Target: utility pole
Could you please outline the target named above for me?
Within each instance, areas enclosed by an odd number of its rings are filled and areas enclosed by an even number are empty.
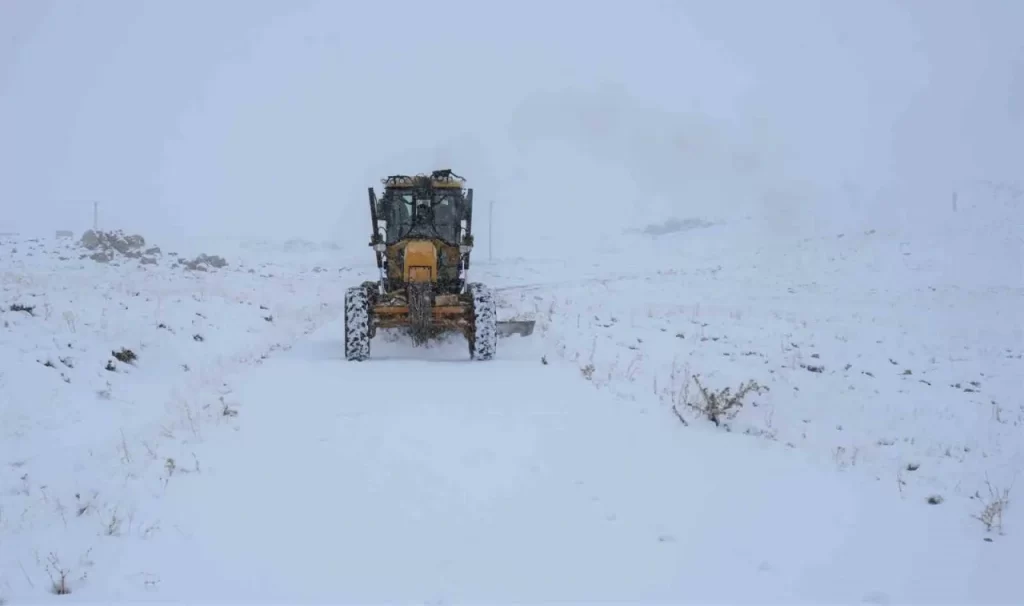
[[[492,198],[489,202],[488,238],[488,243],[489,263],[493,263],[493,215],[494,201]]]
[[[93,231],[98,231],[98,201],[94,201],[93,203],[94,209]]]

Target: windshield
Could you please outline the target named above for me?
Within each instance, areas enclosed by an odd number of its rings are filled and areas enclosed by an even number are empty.
[[[433,200],[426,198],[415,198],[412,192],[396,192],[387,200],[383,218],[387,219],[387,243],[392,244],[404,238],[413,237],[437,238],[451,244],[457,244],[459,222],[455,205],[456,201],[453,193],[444,193],[436,194]]]

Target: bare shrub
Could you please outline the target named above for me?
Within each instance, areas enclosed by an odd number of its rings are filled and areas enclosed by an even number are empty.
[[[110,519],[104,524],[104,531],[107,536],[119,536],[122,523],[122,519],[117,514],[116,508],[110,515]]]
[[[69,570],[62,567],[56,554],[51,553],[48,558],[46,570],[51,582],[51,590],[54,594],[61,595],[66,595],[71,593],[68,581]]]
[[[237,409],[231,408],[225,401],[223,396],[220,396],[219,400],[222,405],[222,416],[227,417],[234,417],[238,415]]]
[[[985,526],[987,531],[991,531],[994,529],[1000,534],[1002,534],[1002,529],[1003,513],[1008,505],[1009,488],[1000,490],[993,487],[990,482],[986,479],[986,485],[988,489],[988,499],[977,495],[984,507],[980,514],[972,516],[982,522]]]
[[[729,387],[716,391],[709,390],[699,381],[699,375],[694,375],[693,379],[697,386],[700,394],[700,401],[686,401],[686,405],[707,418],[717,426],[720,426],[723,420],[732,420],[742,407],[744,398],[751,392],[759,394],[770,389],[766,386],[762,386],[752,380],[740,383],[735,393]]]

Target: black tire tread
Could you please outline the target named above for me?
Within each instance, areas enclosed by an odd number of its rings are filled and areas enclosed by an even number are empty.
[[[497,345],[497,325],[496,302],[492,291],[482,283],[470,283],[467,288],[473,299],[473,326],[472,337],[469,344],[470,348],[470,358],[476,360],[491,360],[495,356]]]
[[[370,309],[368,293],[364,286],[349,287],[345,293],[344,327],[345,355],[347,361],[362,361],[368,359],[370,355],[369,313]]]

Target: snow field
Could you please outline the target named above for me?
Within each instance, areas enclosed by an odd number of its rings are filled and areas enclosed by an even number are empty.
[[[1005,261],[1020,247],[1011,230],[990,226],[988,239],[948,230],[865,229],[789,241],[769,236],[753,222],[711,225],[665,236],[609,238],[594,257],[476,261],[471,276],[495,289],[499,318],[537,317],[534,337],[502,339],[495,360],[471,363],[461,337],[420,350],[386,331],[374,339],[370,362],[344,362],[340,314],[344,289],[374,275],[371,259],[354,270],[330,265],[330,255],[294,252],[283,261],[269,248],[211,273],[131,264],[100,266],[76,258],[69,244],[19,242],[4,271],[0,507],[0,598],[15,600],[268,600],[532,602],[618,600],[786,603],[1018,603],[1024,596],[1015,579],[1021,517],[1011,491],[1001,517],[985,516],[1022,469],[1024,276]],[[706,418],[695,377],[713,393],[752,380],[765,389],[747,395],[715,425]],[[108,362],[121,346],[137,353],[136,363]],[[55,581],[72,595],[52,596]]]
[[[506,305],[541,318],[537,331],[547,338],[549,359],[573,366],[591,383],[664,416],[678,412],[690,427],[710,422],[689,404],[704,404],[695,377],[712,392],[754,381],[768,390],[750,394],[721,429],[773,441],[819,464],[864,475],[887,487],[901,499],[956,508],[966,520],[982,513],[993,500],[990,489],[1000,494],[1011,489],[1024,465],[1024,402],[1020,396],[1024,371],[1024,289],[1012,274],[1002,276],[1003,284],[980,283],[971,258],[959,269],[948,264],[955,251],[929,248],[909,262],[885,263],[890,243],[873,231],[856,235],[803,240],[787,254],[775,250],[769,263],[762,249],[753,254],[715,254],[713,266],[699,256],[654,254],[640,272],[610,272],[607,279],[586,279],[555,286],[499,289]],[[686,242],[663,242],[660,246],[699,250],[717,235],[710,230],[689,234]],[[922,267],[942,267],[928,277]],[[984,524],[973,520],[985,537]]]

